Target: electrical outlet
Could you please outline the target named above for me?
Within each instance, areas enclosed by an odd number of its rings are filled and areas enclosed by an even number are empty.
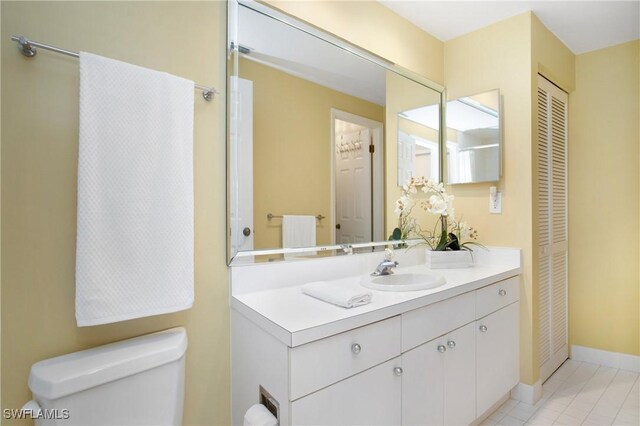
[[[489,212],[495,214],[501,214],[501,209],[502,193],[498,191],[496,187],[490,187],[489,208]]]

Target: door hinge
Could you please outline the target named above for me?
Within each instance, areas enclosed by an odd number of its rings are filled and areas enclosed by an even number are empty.
[[[375,151],[375,145],[371,144],[370,146],[369,144],[369,151],[372,155]]]

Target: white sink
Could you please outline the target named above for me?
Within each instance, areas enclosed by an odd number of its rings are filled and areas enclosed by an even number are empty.
[[[416,273],[395,273],[390,275],[374,276],[366,275],[361,280],[361,285],[367,288],[383,291],[392,291],[399,292],[423,290],[435,288],[444,285],[446,281],[443,275],[433,272],[425,272]]]

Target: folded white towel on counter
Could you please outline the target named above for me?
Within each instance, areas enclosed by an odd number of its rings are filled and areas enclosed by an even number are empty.
[[[372,293],[368,291],[359,292],[347,287],[328,283],[323,281],[305,283],[302,288],[303,293],[323,301],[346,308],[352,308],[370,303],[372,299]]]

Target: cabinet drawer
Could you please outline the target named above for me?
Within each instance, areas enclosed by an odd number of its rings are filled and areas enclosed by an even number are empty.
[[[406,351],[471,322],[476,319],[475,312],[475,297],[473,292],[469,292],[455,297],[402,314],[402,352]]]
[[[519,300],[519,277],[513,277],[479,289],[476,292],[476,314],[477,318],[481,318],[518,300]]]
[[[401,325],[400,316],[395,317],[290,349],[290,400],[294,400],[345,378],[400,355],[401,349]]]
[[[291,425],[401,425],[401,419],[402,377],[394,371],[400,364],[400,358],[395,358],[384,363],[312,394],[291,402]]]

